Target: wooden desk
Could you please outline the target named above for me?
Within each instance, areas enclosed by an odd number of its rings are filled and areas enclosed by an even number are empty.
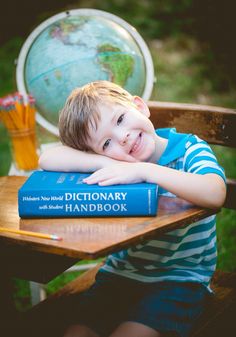
[[[19,218],[18,214],[17,197],[17,192],[19,188],[25,181],[27,177],[10,176],[5,177],[0,177],[0,226],[11,228],[52,234],[54,233],[62,237],[63,241],[55,241],[14,234],[4,233],[0,233],[0,262],[8,274],[32,280],[43,283],[47,282],[71,266],[77,261],[83,259],[94,259],[122,249],[138,243],[144,239],[150,238],[155,236],[162,232],[171,230],[198,220],[215,213],[215,211],[200,208],[178,198],[173,198],[161,197],[159,201],[158,215],[154,217],[101,218],[77,218],[29,219],[25,220]]]

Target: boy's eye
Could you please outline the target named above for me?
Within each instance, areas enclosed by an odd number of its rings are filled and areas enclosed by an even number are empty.
[[[124,118],[124,114],[120,115],[117,121],[117,125],[118,125],[122,122]]]
[[[103,146],[103,150],[105,150],[109,145],[111,140],[109,139],[107,140],[106,140]]]

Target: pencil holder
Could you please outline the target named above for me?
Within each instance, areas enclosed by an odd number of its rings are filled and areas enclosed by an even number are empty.
[[[10,135],[11,141],[12,156],[15,168],[19,171],[30,171],[34,170],[38,168],[38,160],[37,147],[35,125],[35,102],[32,96],[23,97],[20,93],[14,93],[14,94],[6,96],[0,99],[0,120],[4,124]]]
[[[38,159],[36,139],[35,129],[30,129],[8,130],[11,140],[12,157],[15,165],[16,169],[29,171],[32,170],[37,169],[38,165]]]

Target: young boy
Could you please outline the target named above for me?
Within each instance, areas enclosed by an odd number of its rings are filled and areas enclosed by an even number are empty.
[[[60,136],[64,145],[45,151],[40,158],[40,166],[47,170],[95,172],[83,181],[88,184],[110,185],[112,184],[135,183],[143,181],[159,184],[159,193],[172,197],[178,196],[200,206],[214,208],[222,206],[226,193],[224,173],[207,143],[194,135],[177,133],[174,129],[163,129],[155,130],[149,118],[150,113],[148,107],[140,97],[134,96],[115,84],[105,81],[96,81],[73,91],[60,114],[59,126]],[[65,332],[65,337],[96,336],[129,337],[153,337],[168,334],[180,336],[188,336],[196,319],[202,311],[206,300],[211,292],[209,285],[216,263],[216,248],[215,215],[181,228],[161,235],[150,240],[108,256],[104,265],[98,273],[95,284],[86,292],[79,296],[73,307],[73,318],[70,325]]]

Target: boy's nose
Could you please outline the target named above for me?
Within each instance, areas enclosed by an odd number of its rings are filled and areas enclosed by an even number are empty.
[[[126,145],[126,144],[128,141],[130,135],[131,134],[127,133],[121,137],[120,142],[121,145]]]

